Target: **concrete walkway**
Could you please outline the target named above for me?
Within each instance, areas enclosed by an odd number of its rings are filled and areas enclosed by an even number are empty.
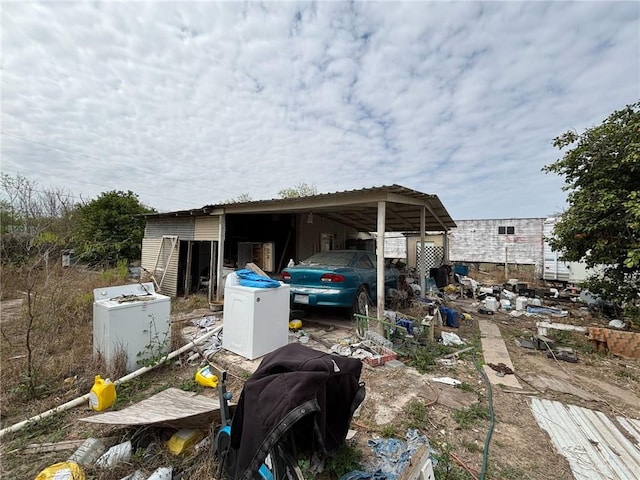
[[[492,385],[496,385],[501,384],[513,388],[522,388],[515,375],[511,374],[500,376],[492,369],[488,365],[489,363],[497,365],[501,363],[515,371],[499,329],[495,322],[491,320],[479,319],[478,321],[481,338],[482,350],[485,363],[483,367],[489,380]]]

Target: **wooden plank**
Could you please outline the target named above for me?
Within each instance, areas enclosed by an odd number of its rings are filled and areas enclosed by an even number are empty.
[[[495,323],[489,320],[479,319],[478,322],[480,330],[483,356],[486,364],[497,364],[501,363],[514,370],[509,354],[499,329]],[[485,372],[491,384],[496,385],[500,384],[514,388],[522,388],[515,375],[509,374],[502,376],[498,376],[496,372],[487,365],[483,365]]]
[[[426,445],[420,445],[413,455],[408,466],[406,467],[398,478],[398,480],[430,480],[434,478],[430,457],[429,450]]]
[[[107,412],[80,419],[82,421],[105,424],[138,426],[143,425],[150,425],[180,428],[197,428],[210,425],[214,420],[219,419],[219,400],[173,388],[169,388],[153,396],[136,404],[118,411]]]
[[[263,270],[254,263],[246,263],[246,268],[252,271],[257,274],[267,278],[270,278]]]
[[[34,444],[29,444],[24,447],[24,453],[32,454],[33,453],[43,453],[70,450],[74,450],[80,447],[88,439],[76,439],[74,440],[65,440],[58,442],[49,442]],[[106,445],[114,443],[119,438],[115,436],[111,436],[109,437],[102,437],[100,440]]]

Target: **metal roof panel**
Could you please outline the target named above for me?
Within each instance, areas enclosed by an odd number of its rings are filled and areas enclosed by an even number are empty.
[[[537,422],[549,435],[558,452],[567,458],[576,480],[637,480],[640,469],[640,449],[637,442],[633,443],[618,428],[614,422],[601,412],[548,400],[531,397],[531,408]],[[624,419],[622,423],[619,416],[617,420],[623,425],[627,424],[630,429],[638,428],[636,439],[640,438],[640,424],[638,420]]]

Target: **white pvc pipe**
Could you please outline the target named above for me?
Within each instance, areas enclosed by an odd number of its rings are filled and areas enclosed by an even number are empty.
[[[202,342],[222,330],[223,325],[219,325],[214,329],[195,339],[186,345],[170,353],[155,364],[150,366],[143,367],[113,382],[117,385],[137,377],[153,369],[167,360],[172,359]],[[6,434],[17,431],[30,424],[33,424],[39,421],[55,414],[83,404],[89,401],[90,393],[89,393],[47,411],[20,422],[4,429],[0,430],[0,439]]]

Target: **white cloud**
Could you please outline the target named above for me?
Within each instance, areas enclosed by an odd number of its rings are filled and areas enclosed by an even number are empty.
[[[630,2],[388,2],[246,3],[224,2],[151,2],[53,3],[13,2],[2,4],[2,170],[8,173],[21,173],[47,186],[61,186],[91,199],[108,190],[133,190],[146,203],[163,211],[193,208],[249,193],[255,199],[274,198],[280,190],[304,181],[326,192],[396,183],[440,196],[454,219],[544,216],[563,208],[562,180],[539,170],[559,157],[551,139],[568,129],[582,130],[602,121],[610,112],[640,99],[640,5]]]

